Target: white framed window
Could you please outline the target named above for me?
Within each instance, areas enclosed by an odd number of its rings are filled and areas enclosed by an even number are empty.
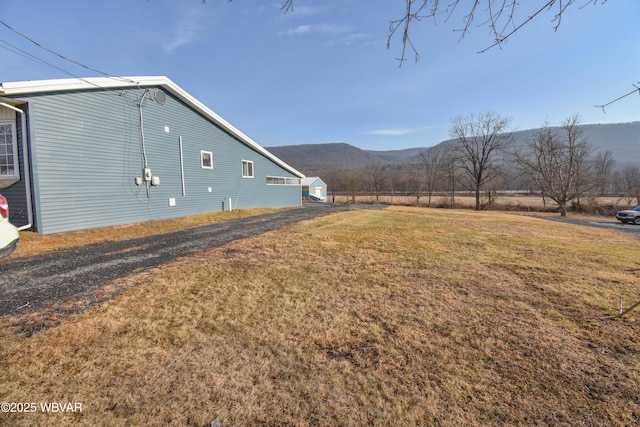
[[[0,122],[0,176],[18,176],[17,159],[17,138],[14,123],[12,122]]]
[[[300,178],[288,177],[271,176],[267,176],[266,179],[266,184],[269,185],[299,185],[302,183],[301,182]]]
[[[204,169],[213,169],[213,156],[212,152],[208,151],[201,151],[201,167]]]
[[[253,161],[246,160],[242,160],[242,177],[245,178],[253,178],[254,176],[254,168]]]

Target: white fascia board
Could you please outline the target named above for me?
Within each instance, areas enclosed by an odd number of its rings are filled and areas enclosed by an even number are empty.
[[[231,134],[256,151],[260,153],[300,178],[304,178],[304,175],[269,152],[245,134],[225,120],[199,101],[170,80],[166,78],[166,85],[161,85],[166,89],[196,110],[200,112]]]
[[[0,91],[7,95],[21,95],[50,92],[70,91],[75,90],[102,89],[147,86],[155,83],[159,85],[166,81],[166,77],[158,77],[110,78],[105,77],[103,78],[77,78],[63,79],[41,80],[14,82],[6,82],[0,84]]]
[[[161,87],[174,95],[248,146],[263,155],[301,179],[304,175],[272,154],[188,93],[168,78],[164,76],[138,76],[136,77],[109,77],[44,80],[0,83],[0,94],[7,96],[24,95],[39,93],[99,89],[132,88],[155,86]]]

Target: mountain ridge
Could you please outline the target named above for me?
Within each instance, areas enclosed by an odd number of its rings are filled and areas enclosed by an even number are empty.
[[[379,163],[391,165],[414,161],[420,153],[433,147],[416,147],[398,150],[365,150],[344,142],[325,143],[266,147],[264,148],[298,170],[308,175],[317,174],[338,167],[362,168],[373,163]],[[640,166],[640,120],[635,122],[608,124],[586,124],[580,125],[584,137],[594,148],[595,152],[611,151],[615,160],[615,169],[622,169],[628,166]],[[533,138],[539,128],[525,130],[512,132],[515,144],[525,144]],[[434,147],[453,142],[453,138],[441,142]]]

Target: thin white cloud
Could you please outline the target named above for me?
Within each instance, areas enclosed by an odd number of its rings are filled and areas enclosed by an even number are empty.
[[[199,30],[203,27],[200,23],[201,11],[198,9],[191,9],[185,13],[177,23],[176,23],[169,40],[165,40],[163,48],[167,54],[172,54],[179,48],[194,42],[197,38]]]
[[[312,33],[327,34],[331,34],[333,35],[346,33],[346,32],[350,31],[350,27],[331,24],[319,24],[317,25],[300,25],[296,27],[288,29],[284,34],[291,36],[303,35]]]
[[[394,129],[381,129],[373,130],[365,132],[366,135],[381,136],[402,136],[406,135],[420,131],[420,128],[398,128]]]
[[[290,16],[295,18],[311,16],[319,14],[322,12],[322,9],[316,7],[298,6],[294,6],[292,10],[288,12]]]
[[[309,33],[313,30],[312,29],[310,25],[300,25],[298,26],[290,29],[286,31],[286,34],[291,36],[304,34]]]
[[[325,43],[326,46],[332,46],[340,44],[348,45],[361,44],[368,44],[369,35],[361,33],[352,33],[340,38],[333,39]]]
[[[348,44],[365,39],[369,37],[367,34],[359,33],[354,33],[349,35],[342,41],[347,44]]]

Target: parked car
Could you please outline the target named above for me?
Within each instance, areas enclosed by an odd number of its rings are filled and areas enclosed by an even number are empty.
[[[14,225],[9,222],[9,207],[6,198],[0,195],[0,258],[6,257],[12,254],[17,247],[19,239],[19,231]]]
[[[632,209],[628,210],[624,210],[617,212],[616,217],[619,220],[624,223],[628,223],[631,222],[636,225],[640,225],[640,205]]]

